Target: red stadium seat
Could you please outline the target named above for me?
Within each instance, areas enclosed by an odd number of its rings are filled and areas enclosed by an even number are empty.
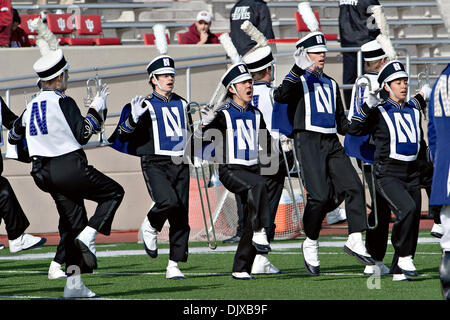
[[[121,45],[121,40],[117,37],[103,37],[103,31],[102,26],[100,15],[75,15],[75,21],[76,31],[78,36],[102,36],[102,37],[84,38],[78,38],[83,40],[90,39],[93,44],[100,45]]]
[[[299,12],[295,10],[294,14],[296,22],[297,31],[300,32],[308,32],[310,31],[305,23],[302,18]],[[338,40],[338,38],[337,34],[324,34],[325,39],[333,41]],[[314,13],[319,24],[319,30],[322,31],[322,29],[320,23],[319,12],[315,11],[314,12]]]
[[[25,15],[20,15],[21,21],[21,23],[19,27],[24,30],[27,34],[28,35],[37,35],[37,31],[31,28],[31,21],[35,19],[35,18],[39,18],[41,16],[38,14],[23,14]]]
[[[300,39],[296,38],[287,38],[283,39],[269,39],[267,40],[269,44],[272,43],[295,43]]]
[[[144,41],[145,45],[154,45],[155,43],[155,38],[154,34],[150,33],[145,33],[143,34],[144,38]],[[168,33],[166,33],[167,44],[170,44],[170,39]]]

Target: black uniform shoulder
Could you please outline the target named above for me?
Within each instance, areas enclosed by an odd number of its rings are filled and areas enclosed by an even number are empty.
[[[189,102],[186,100],[186,99],[175,93],[172,93],[172,99],[182,100],[183,101],[187,103]]]
[[[218,113],[224,110],[226,110],[230,108],[231,106],[231,104],[230,103],[226,103],[217,108],[216,112]]]

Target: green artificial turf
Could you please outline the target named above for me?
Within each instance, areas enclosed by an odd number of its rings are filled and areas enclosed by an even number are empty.
[[[320,247],[321,275],[313,278],[305,273],[300,247],[301,240],[294,241],[275,241],[274,244],[295,244],[295,248],[283,249],[275,249],[269,254],[270,260],[274,265],[285,273],[280,275],[258,275],[254,281],[240,281],[232,279],[231,274],[234,252],[224,252],[210,251],[206,253],[190,253],[187,263],[179,263],[180,268],[187,278],[186,280],[165,280],[165,271],[169,254],[159,254],[158,258],[152,259],[145,254],[116,257],[98,257],[99,268],[94,273],[82,275],[83,282],[92,290],[105,299],[178,299],[201,300],[442,300],[438,270],[441,257],[439,243],[418,244],[415,264],[420,274],[414,281],[392,282],[392,276],[377,278],[362,275],[364,267],[354,258],[344,253],[342,247]],[[0,260],[0,300],[10,299],[61,298],[66,280],[48,280],[47,273],[51,258],[42,258],[34,260]],[[97,252],[106,251],[112,252],[120,250],[143,251],[143,245],[136,243],[119,243],[117,244],[98,245]],[[44,246],[44,247],[13,255],[15,256],[56,252],[56,246]],[[389,267],[393,254],[393,249],[390,244],[384,261]],[[344,241],[345,237],[321,237],[320,241]],[[190,243],[190,249],[207,246],[203,243]],[[7,249],[0,251],[0,256],[12,256]],[[168,244],[159,244],[160,249],[168,248]],[[428,232],[422,232],[420,236],[427,236]],[[218,242],[219,247],[225,246]]]

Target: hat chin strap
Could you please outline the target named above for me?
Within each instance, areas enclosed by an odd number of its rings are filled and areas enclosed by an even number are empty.
[[[237,96],[241,101],[245,102],[241,97],[235,87],[234,84],[231,84],[231,86],[235,92]]]
[[[153,72],[152,76],[156,82],[156,83],[158,87],[161,91],[164,91],[160,85],[159,82],[156,77],[154,73]]]
[[[394,98],[398,101],[400,100],[394,93],[390,87],[390,85],[386,83],[387,88],[388,86],[388,92],[389,90],[390,94],[393,94],[391,95],[395,97]]]

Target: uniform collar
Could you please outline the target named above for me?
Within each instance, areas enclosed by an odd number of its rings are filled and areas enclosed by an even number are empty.
[[[54,91],[56,94],[61,95],[65,95],[60,89],[54,88],[46,88],[44,87],[40,90],[45,91]]]
[[[245,107],[243,107],[239,105],[235,102],[232,99],[230,102],[231,107],[232,106],[240,112],[242,112],[242,113],[247,111],[250,104],[249,104]]]
[[[321,78],[323,75],[323,71],[320,71],[318,72],[314,70],[312,70],[308,68],[309,69],[304,70],[308,73],[318,78]]]
[[[173,94],[171,93],[168,98],[160,94],[155,91],[152,93],[152,97],[153,96],[165,102],[169,102],[171,99]]]
[[[380,74],[376,71],[369,71],[365,74],[373,75],[377,75]]]
[[[387,101],[389,103],[395,107],[399,109],[403,109],[406,105],[406,102],[404,102],[401,104],[397,102],[396,102],[390,98],[388,98]]]

